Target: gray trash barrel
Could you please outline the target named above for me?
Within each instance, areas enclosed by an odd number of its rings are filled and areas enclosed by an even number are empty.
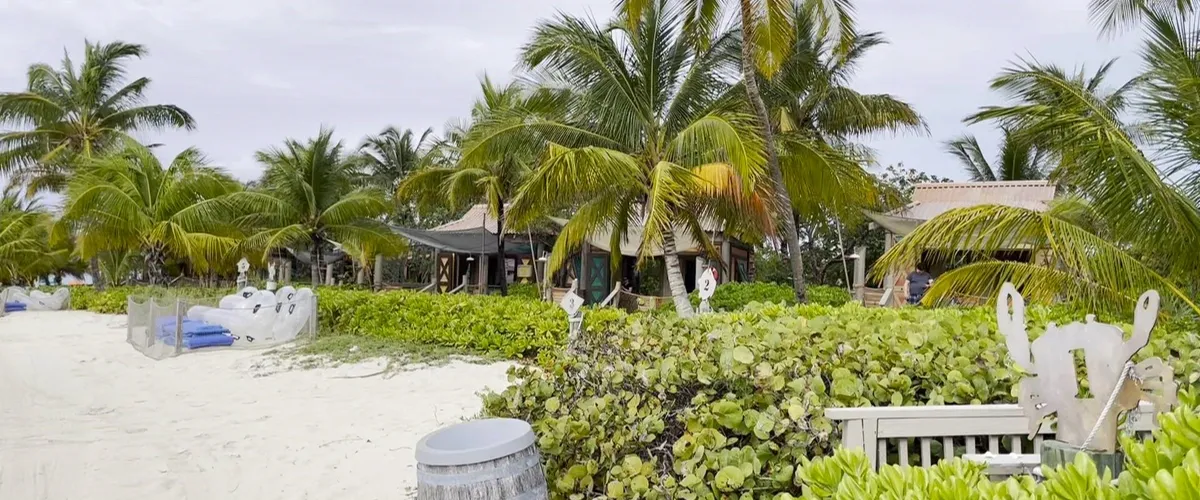
[[[509,499],[540,500],[548,498],[547,485],[533,431],[528,423],[515,419],[487,419],[462,423],[439,430],[425,436],[417,443],[416,452],[418,488],[417,500],[448,500],[452,499],[491,500]]]

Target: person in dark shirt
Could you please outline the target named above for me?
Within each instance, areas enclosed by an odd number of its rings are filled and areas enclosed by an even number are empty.
[[[914,271],[909,274],[907,278],[908,282],[908,304],[916,304],[921,301],[932,282],[932,277],[929,273],[922,269],[922,266],[918,266]]]

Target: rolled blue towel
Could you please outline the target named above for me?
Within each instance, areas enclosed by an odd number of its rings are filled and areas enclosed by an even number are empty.
[[[183,347],[187,349],[196,349],[208,347],[225,347],[233,345],[234,339],[230,334],[210,334],[208,335],[191,336],[183,338]],[[172,346],[176,345],[174,336],[169,336],[160,339],[165,345]]]
[[[220,325],[211,324],[189,319],[185,319],[182,323],[183,336],[188,337],[194,337],[214,335],[222,335],[231,333],[228,329]],[[160,338],[165,337],[175,338],[176,323],[175,318],[160,318],[158,323],[159,327],[157,331]]]

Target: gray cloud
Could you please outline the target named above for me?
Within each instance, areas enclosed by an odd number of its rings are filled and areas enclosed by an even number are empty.
[[[353,0],[0,0],[0,89],[22,88],[25,68],[34,61],[58,62],[65,48],[78,58],[84,38],[107,41],[117,39],[146,44],[151,56],[133,65],[132,72],[152,77],[151,100],[181,105],[197,116],[197,131],[160,133],[143,139],[165,143],[169,152],[196,144],[216,162],[246,180],[260,171],[251,158],[254,151],[290,137],[309,137],[323,125],[333,127],[350,145],[390,124],[417,129],[437,127],[466,114],[478,90],[478,78],[485,72],[502,79],[513,69],[516,53],[536,21],[561,11],[607,17],[611,0],[445,0],[437,2]],[[1003,2],[935,0],[912,1],[861,0],[856,4],[862,29],[882,31],[891,43],[866,57],[855,83],[863,91],[892,93],[916,105],[930,122],[931,136],[870,138],[882,164],[899,162],[940,175],[959,176],[957,166],[941,150],[940,142],[967,130],[960,120],[981,105],[1000,101],[987,87],[987,81],[1018,56],[1029,54],[1044,62],[1096,65],[1116,55],[1123,58],[1113,77],[1130,77],[1136,69],[1136,37],[1131,35],[1110,41],[1099,39],[1087,19],[1086,0],[1014,0]],[[984,125],[971,128],[989,148],[996,135]]]

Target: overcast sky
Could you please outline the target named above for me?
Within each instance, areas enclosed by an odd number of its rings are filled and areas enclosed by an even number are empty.
[[[193,144],[243,180],[256,177],[260,169],[252,160],[253,152],[289,137],[308,138],[326,124],[350,145],[388,125],[423,130],[466,115],[478,91],[478,79],[485,71],[497,79],[507,78],[515,64],[516,51],[537,21],[560,11],[608,18],[611,0],[0,0],[0,90],[22,90],[25,70],[31,62],[59,62],[65,48],[80,60],[83,40],[122,40],[147,45],[150,57],[134,64],[130,72],[154,79],[148,95],[153,102],[179,104],[197,118],[197,131],[148,134],[142,140],[163,143],[170,154]],[[860,0],[856,3],[861,30],[882,31],[890,43],[865,57],[854,84],[862,92],[888,92],[913,104],[931,125],[929,136],[873,137],[864,141],[877,150],[881,165],[898,163],[939,175],[962,178],[959,168],[942,150],[942,142],[967,130],[960,120],[981,105],[1000,101],[987,87],[988,81],[1016,57],[1027,56],[1071,67],[1084,63],[1092,68],[1112,57],[1120,58],[1112,82],[1122,81],[1137,72],[1138,37],[1133,33],[1112,40],[1098,37],[1087,17],[1087,0]],[[993,153],[996,134],[984,125],[970,128]]]

